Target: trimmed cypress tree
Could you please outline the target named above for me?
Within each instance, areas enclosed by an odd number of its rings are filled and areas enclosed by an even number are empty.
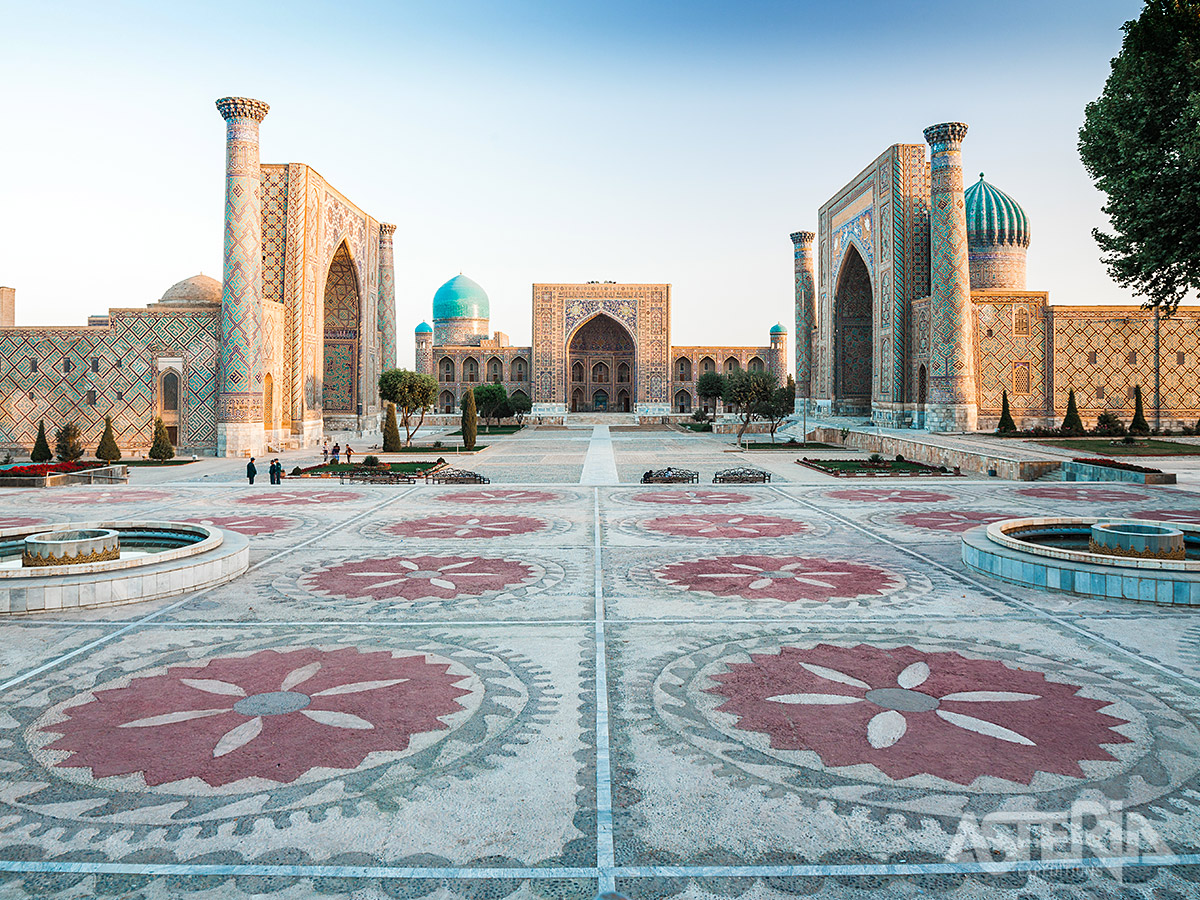
[[[403,444],[399,434],[395,404],[388,402],[383,430],[383,452],[399,452],[402,448]]]
[[[98,460],[112,463],[120,460],[122,454],[115,440],[110,416],[106,416],[104,431],[95,454]]]
[[[1067,409],[1061,428],[1061,433],[1074,435],[1083,433],[1084,431],[1082,420],[1079,414],[1074,389],[1069,390]]]
[[[469,390],[464,394],[462,402],[461,430],[464,449],[470,450],[475,448],[477,434],[477,415],[476,404],[473,390]]]
[[[1011,433],[1016,431],[1015,423],[1011,415],[1008,396],[1006,389],[1002,393],[1002,411],[996,431],[998,434]]]
[[[1137,385],[1134,389],[1134,395],[1135,405],[1134,414],[1128,431],[1132,434],[1149,434],[1150,428],[1144,414],[1141,385]]]
[[[39,420],[38,431],[34,446],[31,453],[31,461],[34,463],[45,463],[51,461],[52,457],[52,453],[49,446],[44,425],[44,420]]]
[[[67,422],[56,433],[56,457],[63,462],[74,462],[83,456],[84,450],[81,430],[75,422]]]
[[[169,460],[175,456],[175,449],[171,443],[165,424],[159,416],[154,419],[154,433],[153,442],[148,455],[151,459],[162,460]]]

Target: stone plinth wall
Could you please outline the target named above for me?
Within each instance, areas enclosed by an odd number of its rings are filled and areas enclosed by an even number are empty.
[[[1177,476],[1173,473],[1144,473],[1122,469],[1076,462],[1063,462],[1062,467],[1065,481],[1109,481],[1148,484],[1177,484]]]

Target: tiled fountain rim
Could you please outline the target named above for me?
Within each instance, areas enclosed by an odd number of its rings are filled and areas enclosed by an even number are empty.
[[[0,529],[0,542],[34,534],[77,530],[114,529],[121,535],[131,530],[161,530],[185,532],[201,535],[202,539],[193,544],[135,558],[54,567],[50,570],[43,568],[0,570],[0,585],[15,587],[22,583],[54,576],[87,575],[160,564],[208,552],[221,546],[225,537],[219,529],[192,523],[150,520],[132,520],[109,522],[74,522]]]
[[[1187,523],[1140,520],[1132,517],[1083,517],[1073,516],[1008,519],[986,525],[986,533],[989,540],[1006,548],[1035,556],[1086,564],[1110,567],[1115,569],[1168,570],[1200,574],[1200,560],[1145,559],[1101,554],[1040,545],[1011,536],[1005,532],[1020,529],[1050,527],[1057,525],[1090,526],[1097,523],[1119,523],[1126,524],[1167,525],[1192,536],[1200,535],[1200,525]]]

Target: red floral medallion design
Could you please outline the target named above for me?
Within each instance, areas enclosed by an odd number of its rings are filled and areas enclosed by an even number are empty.
[[[445,502],[471,504],[514,503],[542,503],[559,499],[559,495],[550,492],[537,490],[503,489],[452,492],[438,496],[437,500]]]
[[[899,576],[875,566],[841,560],[792,556],[742,555],[689,560],[666,566],[654,572],[659,579],[675,587],[720,597],[734,596],[746,599],[771,599],[789,602],[804,600],[822,602],[868,596],[882,596],[903,587],[903,581]]]
[[[694,505],[722,505],[750,502],[753,498],[749,495],[732,491],[706,490],[690,490],[684,491],[664,490],[635,493],[630,499],[640,502],[663,504]]]
[[[827,493],[828,498],[858,502],[887,502],[910,503],[943,502],[954,498],[950,495],[939,492],[917,489],[882,489],[862,488],[854,489],[833,490]]]
[[[33,517],[0,517],[0,529],[14,528],[39,525],[45,523],[45,519]]]
[[[387,651],[361,653],[355,647],[330,651],[308,648],[284,652],[264,650],[245,657],[214,658],[201,667],[177,666],[157,675],[134,678],[127,686],[97,691],[84,703],[65,709],[67,720],[41,730],[62,735],[45,748],[71,754],[55,766],[91,768],[94,778],[142,773],[148,786],[195,777],[216,788],[251,776],[289,784],[313,768],[355,769],[373,752],[407,750],[414,736],[451,728],[441,718],[465,709],[456,699],[471,692],[456,686],[464,677],[448,672],[450,663],[432,662],[423,654],[397,658]]]
[[[530,565],[513,560],[494,558],[446,556],[412,556],[369,559],[338,564],[304,577],[302,581],[307,589],[321,594],[348,599],[399,600],[450,599],[462,596],[480,596],[486,593],[529,584],[537,580],[538,576]]]
[[[1156,521],[1178,522],[1188,524],[1200,524],[1200,510],[1174,509],[1158,510],[1141,511],[1130,513],[1131,517]]]
[[[188,521],[198,524],[237,532],[245,535],[256,536],[271,534],[294,527],[298,524],[297,520],[289,517],[275,516],[217,516],[208,518],[195,518]]]
[[[403,521],[387,526],[385,532],[402,537],[444,539],[474,539],[510,536],[538,532],[548,527],[545,521],[537,518],[520,516],[482,516],[441,516]]]
[[[822,644],[810,649],[784,647],[776,654],[751,654],[751,662],[729,664],[709,692],[728,698],[716,710],[737,717],[736,728],[768,735],[772,749],[816,752],[825,766],[837,767],[868,763],[895,780],[925,773],[966,786],[979,776],[993,776],[1028,785],[1037,771],[1085,778],[1080,761],[1115,759],[1102,745],[1127,743],[1131,740],[1113,729],[1127,721],[1099,711],[1109,703],[1078,696],[1081,686],[1048,681],[1042,672],[1010,668],[999,661],[972,659],[953,652],[926,652],[907,646],[890,649],[867,645],[844,647]]]
[[[313,506],[351,502],[360,499],[362,495],[356,492],[327,490],[318,490],[314,491],[289,491],[265,492],[236,498],[238,503],[267,506],[284,505]]]
[[[1046,499],[1100,503],[1129,502],[1147,499],[1144,494],[1118,489],[1097,487],[1040,486],[1020,489],[1016,492],[1024,496]]]
[[[113,489],[115,490],[87,491],[61,494],[48,498],[51,502],[72,505],[92,505],[99,506],[116,503],[155,502],[171,499],[171,494],[162,491],[138,489]]]
[[[987,524],[1012,517],[999,513],[964,510],[933,510],[907,513],[896,516],[896,520],[902,524],[925,529],[961,533],[983,524]]]
[[[721,538],[772,538],[799,534],[811,531],[811,526],[804,522],[780,517],[752,515],[698,514],[690,516],[661,517],[648,520],[643,524],[646,529],[668,535],[714,539]]]

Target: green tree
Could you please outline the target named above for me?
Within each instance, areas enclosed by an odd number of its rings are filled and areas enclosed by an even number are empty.
[[[432,376],[403,369],[397,368],[384,371],[379,377],[379,392],[383,400],[396,405],[400,413],[401,423],[405,430],[405,446],[411,445],[412,435],[422,426],[426,411],[436,403],[438,388],[437,382]],[[418,417],[414,423],[414,416]]]
[[[1150,433],[1150,427],[1145,417],[1144,412],[1141,386],[1137,385],[1134,389],[1134,397],[1135,405],[1133,417],[1128,430],[1132,434],[1140,434],[1144,435]]]
[[[461,402],[461,432],[464,450],[472,450],[476,446],[477,428],[477,411],[474,390],[469,389],[465,392]]]
[[[1148,0],[1138,19],[1123,24],[1124,38],[1100,97],[1085,108],[1085,121],[1079,133],[1079,151],[1083,165],[1107,200],[1103,208],[1111,223],[1112,234],[1095,228],[1093,235],[1103,253],[1102,258],[1114,280],[1170,316],[1186,293],[1200,289],[1200,156],[1200,0]]]
[[[38,431],[34,446],[31,452],[31,461],[35,463],[44,463],[48,462],[52,459],[52,455],[45,432],[44,420],[39,420]]]
[[[175,455],[175,449],[170,440],[166,426],[160,417],[154,417],[154,431],[152,445],[148,454],[151,459],[162,460],[172,459]]]
[[[1016,431],[1016,426],[1011,414],[1008,396],[1006,389],[1002,393],[1002,408],[1000,417],[996,431],[997,434],[1008,434]]]
[[[1076,435],[1084,433],[1084,427],[1077,406],[1075,393],[1072,387],[1069,392],[1066,414],[1061,427],[1061,433],[1068,435]]]
[[[790,374],[785,385],[774,389],[766,400],[762,401],[755,407],[754,414],[766,420],[769,425],[772,443],[775,441],[775,434],[781,422],[794,412],[795,390],[795,383]]]
[[[403,445],[400,437],[397,423],[395,402],[388,402],[383,429],[383,451],[388,452],[397,452],[401,450]]]
[[[751,372],[740,369],[729,374],[724,380],[724,388],[722,399],[726,406],[735,409],[741,418],[737,439],[739,445],[757,407],[770,398],[777,385],[776,377],[770,372]]]
[[[473,389],[474,397],[478,413],[487,423],[494,418],[499,425],[499,420],[508,408],[508,395],[504,385],[497,383],[484,383]],[[490,434],[490,426],[488,428]]]
[[[56,456],[58,460],[65,462],[73,462],[82,457],[84,450],[81,431],[78,425],[72,421],[63,425],[56,433]]]
[[[104,431],[95,454],[98,459],[110,463],[119,461],[122,455],[116,441],[112,426],[111,416],[106,416]]]
[[[702,373],[697,381],[697,396],[702,400],[716,400],[722,397],[725,389],[725,379],[716,371]]]
[[[522,392],[517,392],[509,397],[509,404],[518,425],[522,425],[524,417],[529,414],[532,408],[532,404],[530,398]]]

